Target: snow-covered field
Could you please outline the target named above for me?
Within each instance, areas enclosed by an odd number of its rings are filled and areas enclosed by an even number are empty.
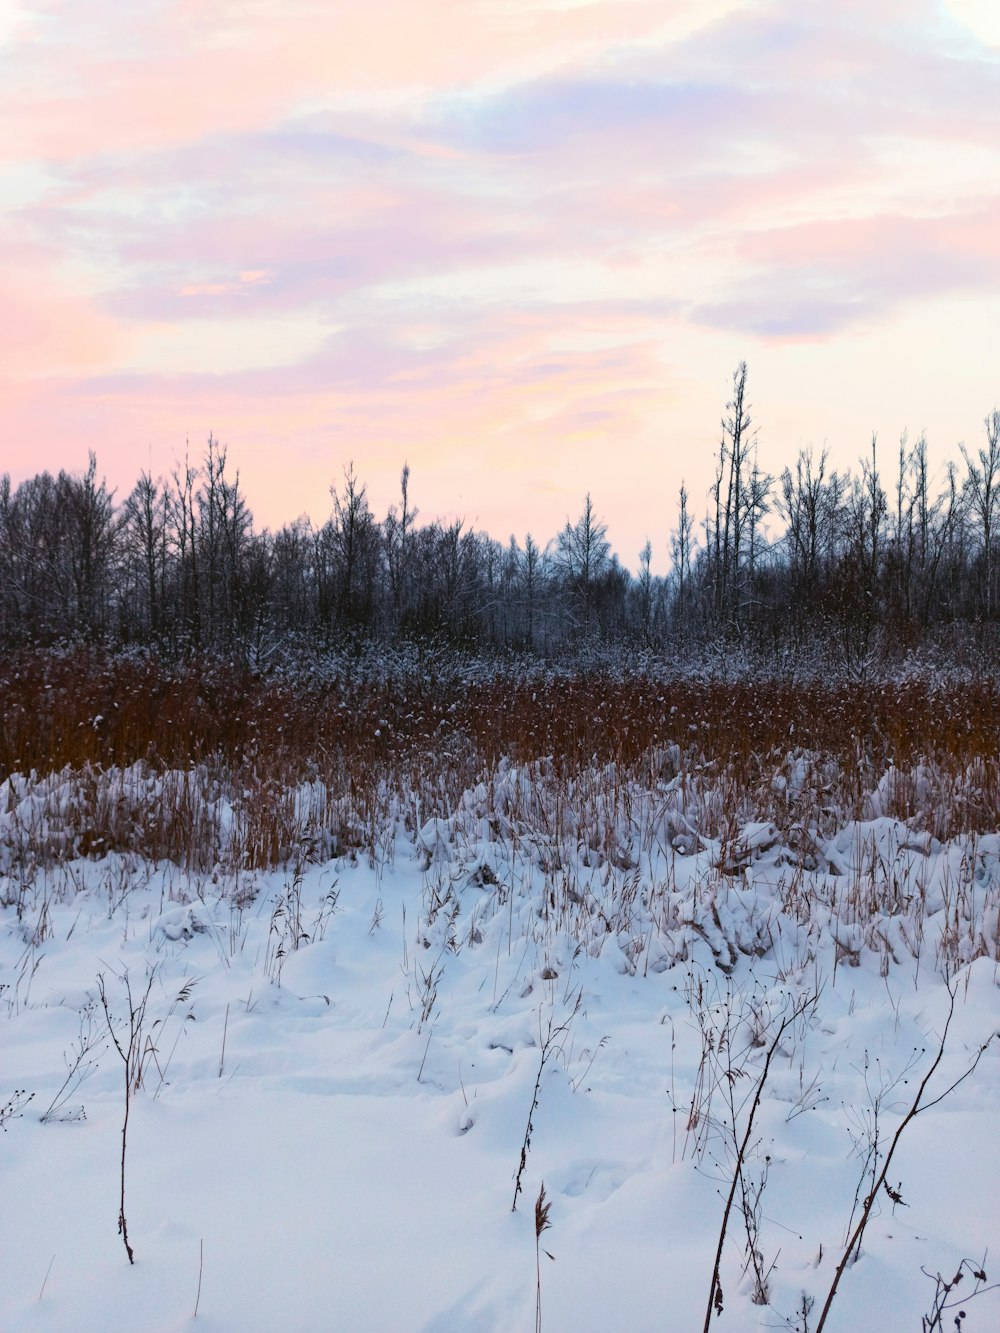
[[[877,812],[827,833],[753,823],[726,840],[705,837],[682,813],[677,775],[623,793],[606,773],[594,790],[589,828],[570,828],[537,768],[503,765],[440,819],[396,807],[381,830],[332,856],[254,872],[231,861],[196,871],[119,852],[88,860],[52,844],[57,795],[13,778],[0,791],[5,874],[0,878],[0,1196],[3,1202],[0,1326],[6,1330],[386,1330],[524,1330],[536,1323],[536,1202],[544,1181],[549,1226],[540,1237],[541,1328],[556,1330],[696,1330],[704,1326],[727,1199],[732,1195],[719,1272],[722,1308],[711,1327],[816,1330],[852,1231],[868,1220],[827,1313],[826,1330],[920,1330],[941,1288],[969,1260],[937,1327],[983,1333],[1000,1328],[1000,1290],[990,1290],[998,1247],[1000,1041],[982,1049],[999,1027],[1000,837],[965,835],[944,843]],[[118,1231],[126,1070],[130,1069],[124,1207],[133,1266]]]

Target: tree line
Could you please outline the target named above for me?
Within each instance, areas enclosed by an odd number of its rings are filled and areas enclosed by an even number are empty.
[[[528,535],[503,543],[460,522],[420,522],[404,465],[397,502],[379,519],[352,464],[331,488],[331,514],[320,527],[303,517],[277,531],[256,530],[239,478],[229,470],[225,449],[211,436],[197,465],[188,458],[166,479],[143,472],[120,503],[99,476],[94,453],[83,475],[41,473],[15,487],[0,477],[0,643],[4,648],[80,640],[114,647],[149,646],[164,654],[225,653],[258,665],[290,643],[321,651],[378,641],[432,640],[484,651],[509,650],[554,656],[599,643],[661,647],[735,642],[767,653],[806,650],[820,642],[848,669],[860,672],[878,654],[992,633],[1000,608],[1000,411],[986,417],[984,441],[933,478],[926,439],[901,439],[888,467],[875,439],[853,472],[832,469],[826,452],[807,448],[775,477],[759,467],[745,362],[738,365],[722,419],[714,480],[702,515],[682,484],[670,544],[672,569],[665,578],[651,574],[652,546],[647,541],[634,576],[619,562],[588,493],[578,517],[543,546]]]

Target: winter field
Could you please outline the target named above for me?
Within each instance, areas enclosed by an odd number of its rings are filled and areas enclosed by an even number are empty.
[[[997,1099],[1000,1094],[1000,691],[992,679],[924,676],[872,683],[486,669],[426,659],[262,680],[223,665],[172,671],[144,660],[25,654],[0,671],[0,1198],[4,1199],[0,1326],[5,1330],[427,1330],[924,1330],[989,1333],[1000,1326]]]

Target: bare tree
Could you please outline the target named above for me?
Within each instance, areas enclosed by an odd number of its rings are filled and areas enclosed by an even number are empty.
[[[982,566],[980,601],[984,618],[988,621],[993,619],[995,606],[994,586],[995,582],[995,549],[997,509],[1000,498],[1000,410],[994,409],[991,415],[984,418],[988,444],[978,450],[977,461],[972,461],[963,443],[961,450],[967,466],[966,488],[971,512],[978,528]]]
[[[791,575],[799,593],[808,601],[817,594],[823,569],[832,561],[838,544],[844,488],[844,484],[837,472],[827,475],[828,452],[825,447],[816,461],[811,448],[800,451],[794,473],[786,466],[781,475],[777,510],[785,525],[785,539]]]
[[[526,647],[533,649],[536,642],[536,626],[543,589],[543,554],[531,534],[527,532],[523,549],[519,554],[518,571],[518,584],[522,613],[522,627],[523,641]]]
[[[170,497],[169,510],[172,519],[171,536],[178,567],[178,586],[177,591],[180,628],[192,647],[199,648],[201,644],[198,535],[196,521],[195,488],[199,471],[192,466],[186,449],[183,471],[178,467],[173,474],[174,487]]]
[[[652,637],[654,589],[651,567],[652,543],[647,539],[640,553],[640,566],[638,580],[639,608],[643,642],[648,645]]]
[[[80,479],[61,471],[57,484],[57,502],[61,511],[61,533],[71,578],[76,627],[88,638],[102,637],[108,627],[110,576],[116,532],[113,498],[103,479],[98,484],[96,454],[91,450],[87,470]]]
[[[676,590],[674,605],[674,621],[684,633],[690,626],[690,606],[694,541],[693,526],[688,506],[688,493],[682,480],[678,498],[678,525],[671,539],[671,552]]]
[[[757,525],[767,507],[771,479],[758,471],[755,460],[756,441],[747,393],[748,371],[746,361],[741,361],[733,374],[733,391],[722,418],[722,432],[712,498],[714,505],[714,527],[710,532],[715,613],[721,626],[739,633],[747,584],[756,557]]]
[[[374,524],[368,504],[365,485],[359,482],[352,462],[345,468],[343,491],[331,487],[334,510],[334,520],[331,532],[332,545],[336,554],[338,590],[338,610],[340,621],[345,627],[353,629],[370,621],[373,608],[370,584],[364,576],[370,571],[374,545]]]
[[[121,610],[121,621],[129,637],[146,638],[155,643],[159,641],[164,625],[164,608],[167,574],[167,528],[169,517],[166,489],[144,470],[124,503],[122,514],[122,545],[128,573],[126,604]]]
[[[556,558],[564,588],[571,625],[576,632],[586,635],[592,632],[595,626],[597,580],[607,567],[610,549],[606,536],[607,526],[597,518],[589,492],[585,498],[584,509],[575,524],[567,523],[557,539]]]
[[[864,676],[871,666],[878,636],[880,576],[883,568],[887,499],[881,484],[877,461],[877,437],[873,435],[870,460],[863,457],[861,478],[854,478],[845,508],[847,546],[841,568],[838,588],[840,641],[845,666],[854,675]]]
[[[399,508],[391,507],[383,524],[383,536],[393,612],[393,619],[396,626],[403,624],[408,606],[410,577],[410,557],[412,541],[412,532],[418,511],[410,506],[409,497],[410,467],[404,463],[400,480],[401,499]]]

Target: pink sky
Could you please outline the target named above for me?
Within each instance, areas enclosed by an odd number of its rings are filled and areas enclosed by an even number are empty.
[[[622,560],[632,567],[647,535],[663,570],[682,478],[701,511],[733,367],[746,358],[762,466],[776,472],[810,443],[851,467],[876,430],[890,469],[901,430],[926,431],[936,465],[982,440],[982,419],[1000,400],[1000,6],[993,0],[836,0],[748,0],[183,0],[0,0],[0,467],[15,483],[44,468],[83,470],[89,448],[122,497],[142,469],[168,475],[189,445],[197,458],[210,431],[229,449],[260,527],[329,516],[329,487],[352,459],[379,517],[393,500],[404,460],[422,516],[459,516],[497,536],[550,538],[591,492]]]

